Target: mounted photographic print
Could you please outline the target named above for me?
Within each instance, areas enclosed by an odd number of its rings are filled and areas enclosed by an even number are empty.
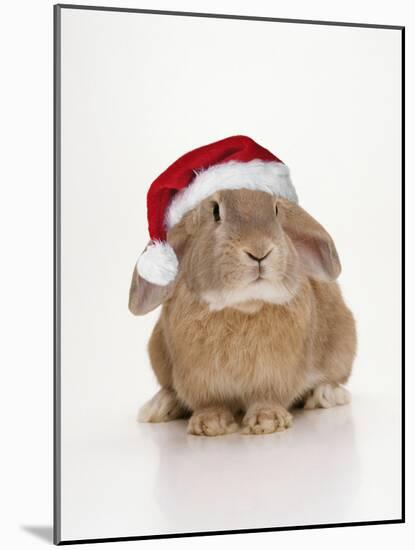
[[[57,5],[55,17],[55,543],[92,542],[403,522],[403,269],[403,172],[404,28],[397,26],[273,19],[255,17]]]

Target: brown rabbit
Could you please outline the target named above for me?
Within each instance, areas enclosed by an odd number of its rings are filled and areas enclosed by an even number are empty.
[[[220,435],[237,431],[242,412],[242,433],[261,434],[284,430],[292,424],[292,417],[288,410],[296,403],[303,402],[305,408],[330,407],[349,402],[349,393],[342,386],[349,378],[356,349],[355,321],[344,302],[336,279],[342,269],[334,243],[323,227],[293,201],[255,189],[237,188],[215,191],[186,212],[167,232],[167,241],[177,255],[179,266],[178,275],[171,283],[163,286],[145,281],[134,268],[128,308],[134,315],[142,315],[162,304],[161,314],[149,342],[150,359],[161,389],[140,411],[139,420],[149,422],[161,422],[189,415],[188,432],[197,435]]]

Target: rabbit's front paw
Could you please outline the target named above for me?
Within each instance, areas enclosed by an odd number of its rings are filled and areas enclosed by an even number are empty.
[[[191,434],[196,435],[217,436],[232,433],[238,430],[238,426],[232,413],[227,409],[219,407],[210,407],[204,409],[196,410],[193,414],[189,421],[188,428],[188,433]]]
[[[248,408],[242,422],[243,425],[242,434],[267,434],[279,431],[283,431],[292,426],[292,416],[286,409],[279,405],[261,404],[255,404]]]

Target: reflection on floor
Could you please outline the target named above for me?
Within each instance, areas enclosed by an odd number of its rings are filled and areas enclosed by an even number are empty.
[[[355,396],[352,404],[325,410],[295,411],[294,426],[285,432],[261,436],[245,436],[237,434],[214,438],[187,436],[185,420],[162,424],[137,424],[133,418],[118,417],[103,424],[87,428],[63,450],[62,525],[63,539],[93,538],[236,529],[393,519],[400,518],[400,418],[398,406],[386,412],[383,399],[361,395]]]

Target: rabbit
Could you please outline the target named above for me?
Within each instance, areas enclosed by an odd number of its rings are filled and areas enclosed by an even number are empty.
[[[342,269],[333,240],[324,228],[298,204],[262,191],[246,189],[227,189],[217,191],[199,203],[168,231],[167,240],[176,253],[180,269],[175,280],[165,287],[149,283],[134,268],[129,297],[129,310],[136,315],[142,315],[162,304],[161,313],[152,333],[148,347],[151,364],[161,389],[139,412],[139,421],[159,422],[188,417],[188,434],[218,436],[240,431],[244,434],[268,434],[290,428],[293,418],[289,410],[300,403],[307,409],[347,404],[351,399],[345,387],[351,373],[357,342],[355,320],[345,303],[336,280]]]

